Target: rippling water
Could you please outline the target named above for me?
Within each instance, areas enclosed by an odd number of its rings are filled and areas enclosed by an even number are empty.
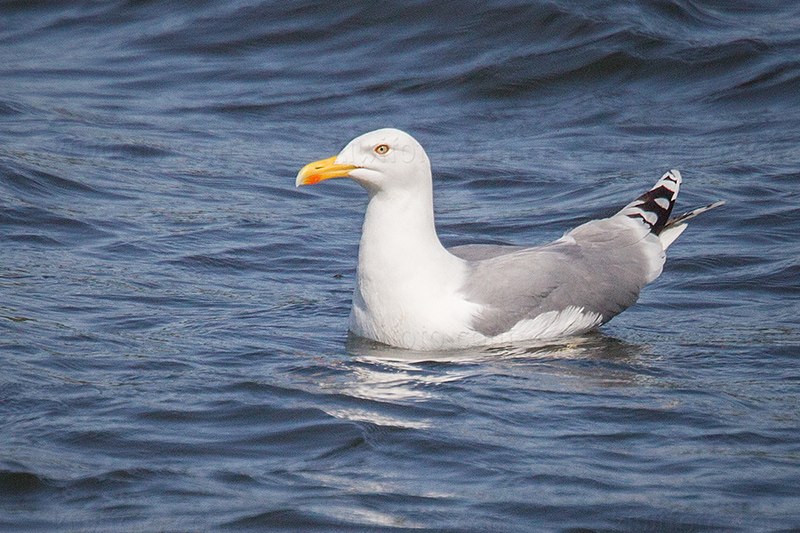
[[[771,531],[800,529],[800,385],[798,316],[800,297],[800,4],[788,2],[658,0],[645,2],[361,2],[137,1],[54,3],[30,0],[0,3],[0,527],[4,531],[192,531],[219,530],[378,531]],[[444,243],[542,243],[591,218],[608,214],[650,186],[667,168],[680,168],[686,179],[677,211],[723,199],[729,204],[696,220],[672,248],[663,276],[644,291],[638,304],[596,333],[558,345],[522,346],[428,354],[393,350],[346,336],[364,194],[348,181],[295,190],[294,175],[304,163],[334,154],[353,136],[384,125],[406,129],[421,141],[433,161],[439,229]]]

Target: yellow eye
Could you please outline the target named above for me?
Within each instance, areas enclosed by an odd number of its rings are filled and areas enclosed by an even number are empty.
[[[389,146],[385,144],[382,144],[377,146],[374,150],[377,154],[381,155],[386,154],[389,150]]]

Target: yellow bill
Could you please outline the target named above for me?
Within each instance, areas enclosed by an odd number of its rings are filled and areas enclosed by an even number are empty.
[[[311,163],[303,167],[298,174],[296,180],[296,186],[307,185],[312,185],[331,178],[348,177],[349,172],[359,167],[353,165],[335,164],[336,156]]]

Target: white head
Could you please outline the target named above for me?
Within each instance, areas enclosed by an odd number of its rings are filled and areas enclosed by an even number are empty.
[[[362,185],[372,196],[382,191],[427,188],[431,188],[431,175],[429,159],[420,144],[408,134],[398,129],[387,128],[369,132],[354,139],[336,156],[306,165],[299,173],[296,180],[296,186],[314,184],[327,179],[339,177],[347,177]]]

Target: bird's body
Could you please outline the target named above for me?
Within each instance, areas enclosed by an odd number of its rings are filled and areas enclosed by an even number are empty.
[[[604,323],[637,301],[640,290],[661,273],[666,249],[685,228],[686,220],[718,204],[692,212],[671,226],[669,218],[682,179],[677,171],[670,171],[649,191],[611,217],[584,223],[554,242],[537,247],[473,245],[444,249],[435,231],[430,164],[422,147],[409,135],[393,128],[368,133],[352,141],[337,157],[308,165],[298,174],[297,185],[313,183],[333,177],[348,177],[364,186],[369,196],[359,249],[357,276],[349,327],[354,334],[397,347],[430,350],[555,338],[586,332]]]

